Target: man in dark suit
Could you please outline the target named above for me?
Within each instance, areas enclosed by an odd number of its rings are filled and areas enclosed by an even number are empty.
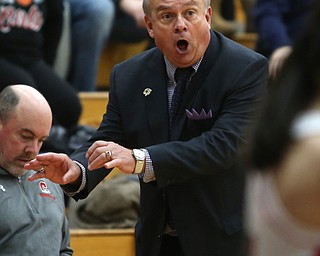
[[[40,155],[24,167],[29,168],[45,167],[45,172],[32,176],[30,180],[46,177],[62,185],[65,190],[77,200],[86,197],[107,174],[115,167],[126,173],[136,173],[140,176],[141,192],[141,215],[136,227],[136,250],[138,256],[178,255],[193,256],[214,256],[241,255],[242,205],[242,195],[244,184],[244,175],[236,165],[236,158],[239,145],[245,141],[244,127],[250,124],[254,118],[255,105],[263,96],[268,75],[267,60],[260,55],[231,41],[220,34],[210,30],[211,16],[212,11],[208,1],[202,0],[145,0],[144,7],[147,29],[157,46],[114,67],[111,76],[110,96],[106,112],[99,128],[92,138],[74,153],[70,158],[62,154],[49,154]],[[176,117],[171,117],[172,95],[176,83],[181,83],[173,77],[177,67],[181,68],[192,67],[181,103],[177,110]]]

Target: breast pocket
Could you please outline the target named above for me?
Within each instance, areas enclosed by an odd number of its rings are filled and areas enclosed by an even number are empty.
[[[189,134],[193,137],[201,135],[202,133],[210,130],[214,124],[215,120],[215,117],[210,117],[212,118],[205,119],[201,119],[195,120],[191,119],[187,119],[186,125],[186,129]]]

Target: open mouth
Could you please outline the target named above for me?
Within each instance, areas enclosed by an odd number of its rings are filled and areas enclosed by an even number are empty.
[[[188,46],[188,42],[185,40],[180,40],[177,42],[177,46],[180,51],[182,51],[182,52],[187,50]]]

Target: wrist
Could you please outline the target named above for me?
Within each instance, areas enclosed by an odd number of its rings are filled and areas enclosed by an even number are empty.
[[[76,192],[77,193],[79,193],[85,187],[86,183],[86,170],[84,166],[80,163],[77,161],[73,161],[77,166],[79,170],[80,171],[78,176],[75,181],[70,184],[75,185],[73,186],[77,185],[78,189]]]
[[[135,165],[134,169],[132,173],[135,174],[139,174],[143,172],[144,172],[146,163],[146,156],[145,152],[141,149],[133,149],[132,152],[132,154],[135,160]]]

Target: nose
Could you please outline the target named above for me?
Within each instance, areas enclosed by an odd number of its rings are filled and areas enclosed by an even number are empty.
[[[37,141],[33,141],[29,143],[28,144],[25,149],[26,152],[29,153],[38,154],[38,153],[40,150],[42,143],[40,143]]]
[[[175,27],[175,32],[178,33],[184,32],[187,31],[187,26],[182,16],[177,16]]]

